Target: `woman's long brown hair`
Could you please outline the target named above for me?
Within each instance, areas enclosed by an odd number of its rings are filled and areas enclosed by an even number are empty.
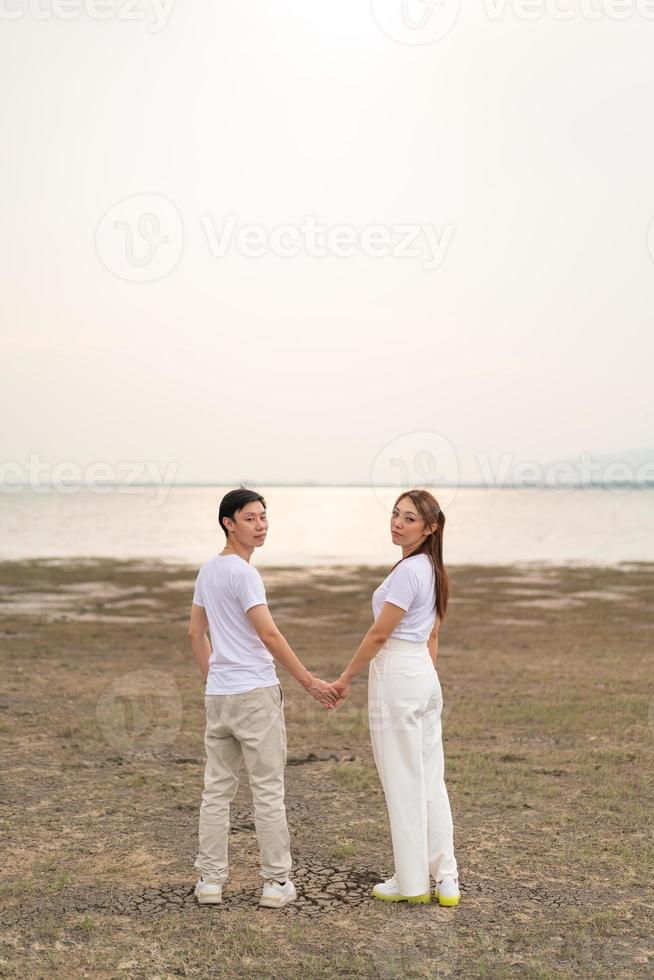
[[[393,509],[398,505],[399,501],[406,497],[410,499],[425,522],[426,528],[430,528],[433,523],[439,524],[435,532],[430,533],[423,543],[410,554],[406,558],[423,553],[427,554],[431,561],[434,571],[435,595],[435,604],[437,616],[440,622],[445,618],[450,590],[449,578],[443,562],[443,536],[446,518],[435,497],[428,491],[420,489],[414,489],[403,492],[396,500]],[[403,556],[393,567],[394,569],[404,560]]]

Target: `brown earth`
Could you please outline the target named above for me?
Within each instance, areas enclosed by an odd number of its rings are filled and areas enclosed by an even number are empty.
[[[260,909],[256,842],[245,778],[233,810],[230,877],[221,907],[197,907],[192,894],[204,757],[203,683],[187,643],[186,630],[196,569],[154,563],[80,560],[0,563],[0,649],[2,653],[0,826],[4,843],[0,888],[0,977],[278,977],[652,977],[652,844],[654,716],[652,674],[654,564],[625,564],[612,568],[531,566],[450,568],[454,596],[441,633],[439,672],[443,689],[446,775],[453,812],[462,894],[460,908],[388,906],[370,898],[370,886],[392,872],[388,823],[368,740],[365,678],[357,679],[350,698],[337,712],[323,712],[287,675],[283,676],[289,749],[287,800],[300,900],[282,911]],[[365,568],[263,570],[272,611],[296,651],[317,674],[334,678],[370,623],[370,596],[385,570]]]

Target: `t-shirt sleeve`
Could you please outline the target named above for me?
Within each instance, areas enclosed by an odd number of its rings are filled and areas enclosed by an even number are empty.
[[[389,602],[407,611],[411,608],[420,588],[420,580],[415,570],[406,564],[401,564],[392,572],[384,602]]]
[[[196,579],[194,593],[192,603],[204,607],[205,604],[202,591],[201,576],[201,570]]]
[[[246,612],[254,606],[267,603],[266,595],[264,585],[260,575],[256,569],[252,568],[247,568],[244,573],[238,576],[234,589],[236,598],[241,608]]]

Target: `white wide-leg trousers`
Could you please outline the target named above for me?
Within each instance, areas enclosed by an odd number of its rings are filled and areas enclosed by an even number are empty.
[[[392,839],[396,880],[400,893],[406,896],[424,895],[431,891],[430,874],[437,882],[446,876],[458,876],[453,844],[453,824],[444,775],[441,717],[443,698],[439,679],[426,644],[391,638],[369,665],[369,721],[374,758],[386,798]]]

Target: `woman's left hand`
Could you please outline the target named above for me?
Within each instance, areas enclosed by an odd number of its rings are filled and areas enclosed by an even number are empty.
[[[340,695],[338,704],[348,696],[350,690],[351,682],[342,680],[340,677],[337,681],[333,682],[332,687],[336,689]]]

